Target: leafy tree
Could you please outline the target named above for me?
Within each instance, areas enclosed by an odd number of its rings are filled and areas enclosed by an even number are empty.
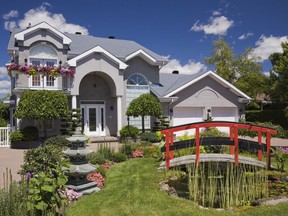
[[[7,123],[9,122],[9,106],[4,104],[2,100],[0,100],[0,119],[1,119]]]
[[[145,130],[144,125],[144,117],[147,116],[157,116],[161,115],[162,111],[162,108],[159,101],[152,95],[148,93],[144,94],[143,94],[133,100],[132,101],[127,109],[126,114],[127,116],[131,116],[136,117],[141,116],[142,120],[142,132],[146,131]]]
[[[257,95],[263,94],[265,89],[267,85],[268,79],[265,75],[261,73],[262,69],[263,69],[259,62],[260,59],[256,57],[251,57],[250,53],[251,49],[246,49],[245,53],[239,56],[234,62],[235,67],[237,74],[237,78],[234,84],[235,86],[250,96],[251,97],[256,99]]]
[[[39,90],[37,91],[29,90],[25,90],[22,94],[17,108],[15,113],[15,117],[18,118],[34,119],[43,120],[44,130],[44,137],[47,137],[46,120],[51,119],[57,119],[67,114],[68,100],[66,96],[62,93],[57,91]]]
[[[264,90],[267,84],[267,79],[265,75],[261,73],[262,67],[259,63],[260,58],[256,57],[251,57],[250,52],[251,52],[250,48],[245,50],[244,54],[234,54],[232,48],[222,39],[218,39],[220,40],[214,42],[214,49],[212,53],[212,56],[205,59],[205,62],[210,65],[214,65],[216,73],[223,78],[244,92],[251,97],[255,99],[258,94],[264,93]]]
[[[287,103],[288,99],[288,42],[284,43],[281,43],[282,48],[283,52],[281,53],[273,53],[269,58],[273,67],[273,69],[270,73],[269,87],[271,100],[275,102],[286,103]]]
[[[212,52],[212,56],[205,59],[205,62],[209,65],[214,65],[215,67],[215,72],[220,76],[229,82],[232,83],[235,81],[236,77],[236,73],[234,67],[234,62],[233,60],[235,56],[233,53],[233,51],[229,46],[224,40],[225,39],[221,38],[213,43],[214,49]]]

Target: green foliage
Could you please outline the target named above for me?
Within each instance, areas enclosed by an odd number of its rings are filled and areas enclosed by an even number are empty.
[[[288,128],[288,119],[286,116],[286,111],[282,109],[272,109],[270,110],[247,110],[245,114],[245,118],[247,122],[270,122],[275,125],[279,125],[283,127],[284,128]]]
[[[21,131],[23,135],[23,140],[28,141],[33,141],[38,140],[39,136],[39,130],[34,126],[28,126],[24,128]]]
[[[112,160],[113,151],[109,148],[107,147],[101,147],[98,151],[97,153],[102,154],[100,155],[104,155],[102,156],[107,160]]]
[[[114,162],[122,162],[126,161],[127,158],[126,157],[125,153],[121,152],[116,152],[112,154],[111,160]]]
[[[131,157],[133,151],[136,150],[136,149],[138,146],[134,144],[128,143],[126,143],[122,145],[120,149],[120,152],[124,153],[128,158]]]
[[[257,94],[263,93],[267,86],[268,79],[261,73],[262,67],[259,62],[259,58],[255,58],[251,57],[249,48],[245,50],[244,54],[240,54],[238,55],[234,54],[232,48],[225,42],[223,38],[221,38],[213,43],[214,49],[210,57],[206,58],[205,61],[208,65],[214,65],[216,73],[229,82],[237,87],[251,97],[256,98]]]
[[[220,131],[216,128],[215,127],[211,127],[206,130],[200,133],[200,137],[227,137],[228,135],[227,133]]]
[[[184,133],[185,134],[177,137],[177,138],[179,141],[193,139],[195,138],[195,136],[191,134],[190,136],[186,130]]]
[[[154,158],[160,158],[161,156],[162,155],[159,147],[155,145],[152,145],[148,146],[143,146],[137,147],[137,150],[141,150],[139,151],[143,152],[144,157],[149,158],[147,157]]]
[[[23,133],[19,130],[15,130],[17,131],[12,131],[14,132],[10,133],[10,141],[13,142],[18,141],[22,141],[23,139]]]
[[[156,117],[160,116],[162,112],[162,108],[160,102],[154,96],[149,93],[147,93],[139,96],[139,97],[132,100],[127,109],[126,114],[127,116],[131,116],[136,117],[141,116],[142,120],[142,132],[146,131],[145,130],[144,125],[144,117],[147,116],[156,116]]]
[[[271,148],[272,156],[273,157],[275,158],[277,166],[277,169],[282,172],[286,171],[284,169],[286,159],[287,161],[288,156],[281,147],[274,147],[276,148]]]
[[[92,164],[96,165],[100,164],[104,164],[106,161],[105,157],[104,156],[104,155],[99,152],[94,152],[92,153],[88,156],[89,163],[90,162]]]
[[[141,141],[147,141],[153,143],[159,142],[161,141],[161,137],[159,140],[159,136],[155,135],[157,134],[153,132],[145,132],[141,134],[140,133],[140,137]]]
[[[273,102],[287,103],[288,99],[288,47],[288,43],[286,42],[281,42],[282,52],[275,53],[271,55],[270,54],[269,61],[270,59],[272,66],[273,64],[273,70],[270,71],[270,82],[268,86],[269,95],[271,98]]]
[[[104,177],[106,177],[106,171],[104,167],[100,165],[100,166],[97,167],[97,172],[98,172]]]
[[[14,116],[21,119],[25,118],[28,119],[38,119],[44,121],[44,136],[47,137],[47,133],[45,123],[45,119],[59,119],[67,114],[68,101],[67,96],[62,93],[58,91],[40,90],[35,91],[31,90],[25,90],[22,94]]]
[[[128,137],[137,138],[139,134],[139,129],[136,127],[129,125],[129,126],[127,125],[123,127],[122,128],[120,131],[120,133],[121,137],[125,137],[124,138]]]
[[[57,148],[56,146],[52,145],[46,145],[42,147],[34,149],[30,149],[25,152],[24,159],[24,164],[21,166],[20,173],[23,177],[24,176],[29,172],[32,176],[34,176],[41,172],[43,172],[52,176],[57,177],[58,171],[63,169],[61,168],[65,167],[69,167],[69,162],[64,157],[62,151],[61,153],[61,148]]]
[[[0,127],[7,127],[8,122],[0,117]]]
[[[63,135],[57,135],[59,136],[54,136],[50,137],[45,140],[44,145],[52,145],[64,148],[67,147],[69,147],[70,143],[71,142],[66,139],[68,137]]]
[[[6,127],[9,121],[10,116],[9,111],[9,106],[5,105],[1,99],[0,101],[0,119],[4,120],[6,123],[7,124],[5,125]]]
[[[37,214],[41,214],[48,211],[54,210],[58,212],[64,203],[65,200],[61,199],[61,191],[65,189],[65,185],[68,179],[63,170],[64,167],[69,167],[69,162],[64,158],[62,154],[61,149],[53,145],[46,145],[36,149],[30,149],[25,152],[24,159],[24,163],[21,167],[20,173],[23,179],[23,182],[28,182],[24,186],[27,188],[26,193],[23,197],[23,202],[27,203],[27,207],[28,211],[37,210]]]

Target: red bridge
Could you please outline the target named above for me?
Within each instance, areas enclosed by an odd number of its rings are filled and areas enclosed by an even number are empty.
[[[247,141],[238,138],[238,129],[243,129],[250,130],[258,132],[258,160],[261,161],[262,159],[263,148],[262,147],[262,136],[264,132],[266,139],[266,168],[269,169],[270,167],[270,157],[271,139],[271,135],[275,134],[276,130],[269,128],[262,127],[253,125],[236,122],[216,121],[212,121],[210,122],[200,122],[182,125],[177,126],[164,129],[160,132],[165,135],[165,139],[166,147],[165,145],[166,159],[166,168],[169,169],[170,167],[170,160],[174,158],[174,151],[176,146],[174,146],[174,137],[173,133],[176,132],[183,131],[191,129],[195,129],[195,143],[196,151],[195,162],[198,166],[199,162],[200,152],[200,128],[219,127],[228,127],[230,136],[229,138],[223,138],[217,137],[205,139],[208,140],[213,144],[219,142],[223,143],[230,146],[230,155],[234,155],[235,166],[238,166],[239,158],[238,152],[239,150],[239,142]],[[186,142],[184,146],[181,142],[177,142],[178,149],[183,148],[191,147]],[[246,140],[250,143],[251,141]]]

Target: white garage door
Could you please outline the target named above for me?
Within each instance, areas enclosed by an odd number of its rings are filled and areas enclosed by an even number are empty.
[[[178,107],[173,109],[173,126],[177,126],[179,125],[191,123],[198,122],[202,122],[203,120],[203,112],[204,108],[196,107],[198,108],[192,107],[194,108],[188,107]]]
[[[203,114],[203,112],[204,108],[196,107],[198,108],[184,107],[178,107],[173,109],[173,126],[175,126],[192,123],[198,122],[202,122],[204,117]],[[184,135],[186,133],[188,133],[190,135],[195,134],[195,129],[191,129],[184,131],[175,133],[176,137]]]
[[[237,117],[236,108],[234,107],[212,107],[212,113],[211,111],[212,120],[215,121],[230,121],[234,122],[237,121]]]

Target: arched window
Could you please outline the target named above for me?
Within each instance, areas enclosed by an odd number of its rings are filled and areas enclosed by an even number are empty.
[[[36,65],[50,66],[52,67],[56,65],[57,65],[57,58],[58,60],[57,52],[50,46],[42,44],[32,47],[29,53],[29,64]],[[38,74],[31,76],[29,80],[30,87],[39,88],[37,87],[52,88],[56,88],[57,86],[57,78],[46,76],[44,77]]]
[[[127,107],[128,107],[131,101],[136,98],[143,94],[148,93],[150,92],[148,80],[142,75],[140,74],[134,74],[130,76],[127,81],[126,96],[126,103]],[[138,117],[130,117],[130,124],[136,127],[141,128],[142,126],[142,121],[140,116]],[[150,127],[150,118],[151,117],[147,116],[145,118],[145,128],[149,129]]]

